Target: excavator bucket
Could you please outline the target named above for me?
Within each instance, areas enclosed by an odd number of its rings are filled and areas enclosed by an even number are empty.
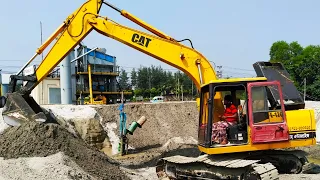
[[[5,99],[5,103],[0,106],[3,106],[2,116],[5,123],[12,126],[18,126],[21,124],[25,122],[32,121],[37,121],[44,122],[48,120],[48,118],[41,108],[31,96],[29,95],[22,96],[20,93],[15,92],[13,93],[9,93],[7,94]],[[3,103],[3,99],[2,102],[0,103]]]

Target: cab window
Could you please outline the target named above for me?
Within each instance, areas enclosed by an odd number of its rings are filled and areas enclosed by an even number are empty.
[[[283,122],[282,112],[281,107],[280,109],[276,109],[276,107],[279,107],[279,102],[275,102],[276,104],[272,103],[272,106],[271,104],[268,100],[268,96],[267,92],[270,92],[270,89],[276,90],[279,88],[275,85],[272,85],[268,86],[256,86],[251,88],[251,95],[252,99],[251,100],[252,104],[253,120],[254,124],[272,123],[276,123]]]

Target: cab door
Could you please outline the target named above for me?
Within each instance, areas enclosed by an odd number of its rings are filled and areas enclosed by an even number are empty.
[[[249,123],[251,131],[251,143],[263,143],[285,141],[289,141],[289,134],[284,107],[282,96],[282,92],[278,81],[274,81],[272,82],[260,82],[248,83],[248,101]]]

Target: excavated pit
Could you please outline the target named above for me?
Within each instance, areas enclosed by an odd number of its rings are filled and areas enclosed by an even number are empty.
[[[128,155],[124,157],[111,156],[124,166],[131,168],[144,168],[154,166],[159,159],[163,157],[180,154],[181,155],[196,157],[200,154],[200,152],[197,147],[197,138],[198,114],[195,102],[174,102],[172,103],[160,103],[152,104],[148,103],[138,104],[125,104],[124,109],[127,116],[127,128],[133,121],[137,121],[141,116],[145,116],[148,119],[142,128],[137,128],[133,135],[128,135],[129,145]],[[101,125],[109,132],[112,126],[114,127],[112,130],[117,136],[119,133],[119,111],[117,105],[112,105],[108,106],[91,106],[101,115]],[[113,146],[117,145],[118,140],[110,141]]]
[[[73,126],[77,133],[88,143],[91,143],[86,139],[100,139],[99,146],[102,151],[123,166],[133,168],[144,168],[150,166],[154,166],[159,158],[176,154],[197,157],[200,153],[197,147],[197,132],[198,114],[195,102],[176,102],[172,103],[167,103],[151,104],[147,103],[139,104],[125,104],[124,111],[127,116],[127,129],[132,122],[137,120],[142,116],[146,117],[147,121],[142,128],[137,128],[133,135],[128,135],[129,143],[129,150],[127,156],[118,156],[119,130],[119,105],[99,105],[87,106],[57,105],[48,105],[43,107],[52,113],[56,117],[58,122],[69,128]],[[101,149],[101,134],[107,134]],[[92,129],[101,130],[101,126],[105,133],[97,132],[92,132]],[[91,126],[85,125],[86,124],[91,124]]]

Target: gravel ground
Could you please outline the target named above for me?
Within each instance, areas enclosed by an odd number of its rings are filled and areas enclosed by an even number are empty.
[[[281,180],[318,180],[320,179],[320,175],[318,174],[282,174],[284,175],[280,175],[279,178]]]
[[[32,180],[36,179],[41,180],[49,180],[47,179],[56,180],[74,179],[89,180],[97,180],[87,173],[74,162],[67,156],[64,153],[60,152],[59,153],[46,157],[42,157],[22,158],[5,160],[2,158],[0,158],[0,179],[3,180],[21,179],[26,180]]]

